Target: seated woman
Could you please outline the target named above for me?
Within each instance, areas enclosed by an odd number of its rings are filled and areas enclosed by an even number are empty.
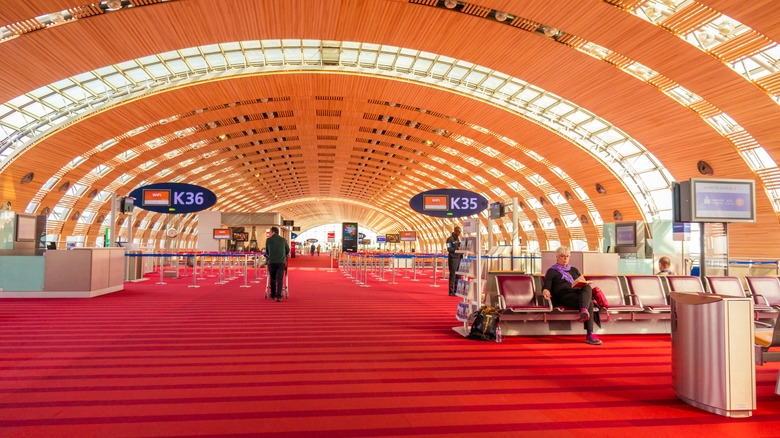
[[[559,247],[556,251],[556,259],[557,263],[548,269],[544,277],[543,295],[545,299],[551,300],[554,306],[561,306],[579,309],[579,320],[583,322],[586,333],[586,343],[599,346],[603,342],[593,333],[594,311],[591,286],[586,284],[580,288],[573,288],[573,284],[581,275],[577,269],[569,265],[570,251],[569,247]]]

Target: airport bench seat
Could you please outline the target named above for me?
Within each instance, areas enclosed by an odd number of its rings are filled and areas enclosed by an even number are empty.
[[[727,296],[744,297],[748,297],[739,278],[734,276],[708,276],[707,281],[710,287],[710,291],[715,294]],[[754,297],[754,310],[757,312],[772,312],[777,310],[764,303],[756,303]]]
[[[552,312],[552,305],[542,306],[537,304],[536,293],[533,276],[497,275],[496,277],[498,296],[498,303],[499,309],[502,313],[525,312]]]
[[[645,312],[652,313],[666,313],[671,311],[671,306],[667,303],[666,296],[661,280],[658,276],[633,275],[625,276],[630,297],[635,297],[637,304],[644,309]]]
[[[627,297],[632,300],[632,304],[626,304],[626,298],[623,293],[618,276],[614,275],[588,275],[585,279],[592,281],[592,285],[598,286],[604,294],[608,303],[608,312],[611,314],[643,311],[644,309],[639,306],[635,297]]]
[[[776,310],[780,309],[780,278],[773,276],[745,276],[750,292],[754,299],[754,303],[757,305],[762,304],[770,307]]]
[[[669,287],[669,292],[706,292],[699,277],[695,276],[675,276],[669,275],[664,277]]]

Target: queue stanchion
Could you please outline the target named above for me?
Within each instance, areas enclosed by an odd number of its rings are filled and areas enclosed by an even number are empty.
[[[390,283],[388,283],[393,285],[397,284],[395,281],[396,261],[396,257],[397,256],[393,255],[390,258],[392,275],[392,279]]]
[[[261,257],[259,253],[257,253],[254,259],[254,278],[251,282],[256,284],[261,282],[259,278],[260,263],[260,259]]]
[[[195,270],[195,269],[197,265],[197,259],[196,257],[193,261],[193,276],[192,274],[193,280],[193,284],[188,286],[190,288],[199,288],[200,286],[196,284],[197,280],[197,276]]]
[[[418,257],[415,255],[412,256],[413,264],[413,278],[409,281],[413,281],[415,282],[419,281],[417,278],[417,263]]]
[[[382,256],[379,256],[380,262],[380,273],[378,281],[383,282],[388,281],[384,278],[385,266],[385,259],[388,258],[384,255],[380,255]]]
[[[368,263],[369,255],[365,254],[364,258],[365,257],[363,265],[363,284],[361,284],[361,287],[370,287],[370,285],[368,285]]]
[[[205,275],[204,277],[205,271],[205,258],[203,253],[201,253],[200,258],[201,263],[200,264],[200,280],[205,280]]]
[[[403,257],[404,263],[404,274],[403,278],[405,279],[408,278],[408,258],[405,254]]]
[[[213,267],[214,269],[214,254],[212,253],[210,257],[210,274],[208,277],[212,278],[215,277]]]
[[[333,253],[331,252],[329,252],[330,260],[330,266],[327,272],[333,272]]]
[[[164,280],[164,268],[162,264],[160,264],[160,270],[159,268],[160,274],[160,281],[157,283],[155,284],[161,285],[168,284],[162,280]]]
[[[443,265],[442,268],[442,275],[441,280],[448,280],[447,276],[445,274],[445,265]],[[447,269],[449,269],[449,265],[447,262]]]
[[[214,284],[218,284],[221,285],[226,283],[224,280],[223,262],[224,258],[223,258],[220,253],[217,279],[219,280]]]
[[[356,284],[360,285],[362,284],[361,277],[360,263],[360,259],[359,252],[355,254],[356,259],[355,268],[355,279],[352,281],[356,283]]]
[[[428,286],[431,287],[438,287],[440,286],[436,284],[437,282],[437,258],[435,254],[433,257],[433,284]]]
[[[248,266],[247,268],[248,260],[248,254],[244,254],[244,269],[243,274],[244,280],[244,284],[239,287],[243,288],[247,288],[251,287],[251,286],[247,284],[248,280]]]

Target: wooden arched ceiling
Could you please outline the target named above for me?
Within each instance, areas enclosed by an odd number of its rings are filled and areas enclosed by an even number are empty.
[[[511,182],[517,180],[536,200],[545,195],[520,172],[507,166],[507,160],[516,160],[551,184],[558,193],[573,192],[571,184],[541,163],[483,133],[445,118],[452,117],[511,139],[557,165],[580,186],[605,221],[618,209],[625,220],[642,219],[642,210],[620,180],[591,155],[551,131],[486,102],[436,88],[380,78],[342,74],[298,73],[250,76],[210,82],[151,95],[93,115],[45,138],[1,171],[2,193],[18,211],[34,199],[41,186],[74,159],[107,140],[173,115],[212,109],[152,128],[93,155],[74,169],[61,174],[61,181],[80,181],[101,162],[114,160],[113,170],[90,183],[89,190],[108,188],[118,176],[201,139],[213,141],[205,149],[180,153],[161,163],[116,186],[119,191],[153,178],[165,165],[186,181],[211,186],[221,197],[221,206],[253,212],[286,200],[322,197],[368,203],[377,208],[339,207],[334,200],[316,208],[292,204],[282,212],[315,223],[318,215],[373,222],[379,232],[397,231],[376,210],[400,217],[435,240],[443,224],[411,213],[405,203],[412,194],[434,186],[462,187],[462,180],[489,196],[495,186],[512,195]],[[706,160],[721,178],[757,178],[732,143],[697,114],[662,92],[662,87],[638,80],[612,65],[544,37],[474,15],[402,1],[378,0],[313,0],[291,7],[288,1],[181,0],[125,9],[30,33],[0,44],[0,56],[15,61],[0,64],[0,101],[4,102],[29,91],[84,71],[173,50],[224,42],[286,38],[366,42],[405,47],[472,62],[522,79],[580,105],[619,127],[652,152],[678,181],[697,176],[696,162]],[[474,1],[472,5],[504,11],[561,29],[644,64],[695,93],[733,118],[777,161],[780,157],[780,109],[767,93],[719,61],[668,32],[603,1]],[[758,193],[758,223],[732,227],[732,255],[775,255],[780,226],[770,200]],[[771,37],[777,34],[776,15],[754,13],[758,8],[777,9],[768,1],[752,2],[753,8],[741,7],[742,1],[708,1]],[[531,229],[520,235],[541,241],[583,239],[593,248],[599,245],[599,231],[593,222],[572,228]],[[62,0],[44,0],[18,8],[10,1],[0,15],[8,23],[82,5]],[[522,212],[529,222],[557,218],[566,213],[589,217],[587,205],[576,197],[562,206],[550,205]],[[189,137],[173,140],[119,163],[115,157],[124,151],[190,127],[201,127]],[[434,127],[475,140],[501,153],[492,157],[419,127]],[[60,203],[68,195],[54,188],[38,200],[40,209]],[[65,219],[60,233],[98,233],[97,226],[81,226]],[[71,200],[72,211],[83,211],[91,201],[86,193]],[[18,183],[32,169],[37,173],[33,184]],[[482,165],[472,165],[462,158],[477,155]],[[596,194],[596,182],[607,188],[607,195]],[[411,121],[413,126],[393,124],[392,120]],[[408,137],[389,139],[386,131]],[[272,120],[261,115],[270,112],[279,115]],[[481,175],[485,181],[473,181],[473,174]],[[345,210],[360,217],[342,217]]]

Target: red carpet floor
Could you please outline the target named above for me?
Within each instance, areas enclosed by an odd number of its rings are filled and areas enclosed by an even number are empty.
[[[780,396],[772,394],[779,364],[757,368],[758,408],[750,418],[730,419],[706,413],[678,401],[671,388],[669,336],[605,336],[603,347],[585,345],[580,337],[507,338],[501,344],[470,341],[454,333],[456,298],[446,296],[446,286],[432,288],[430,275],[415,283],[401,278],[396,286],[372,281],[369,288],[358,287],[338,272],[328,272],[326,256],[293,258],[290,270],[290,299],[280,303],[263,299],[262,287],[240,288],[241,278],[222,286],[207,278],[200,288],[189,288],[191,276],[160,287],[155,276],[149,281],[126,284],[125,291],[90,299],[0,300],[0,437],[234,437],[303,436],[334,437],[533,436],[660,437],[664,436],[753,437],[780,436]]]

